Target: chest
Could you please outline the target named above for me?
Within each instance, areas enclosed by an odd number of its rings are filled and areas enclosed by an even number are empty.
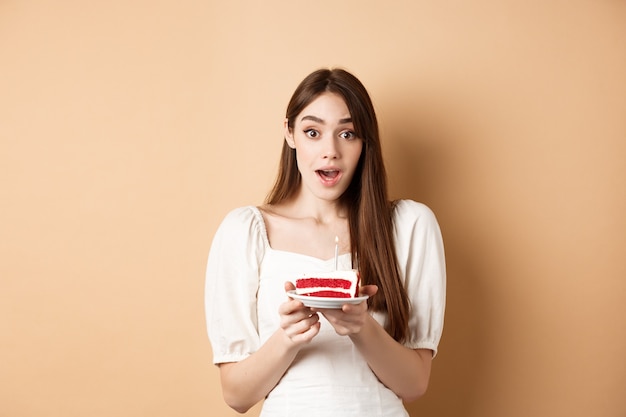
[[[289,219],[270,216],[266,216],[265,221],[268,240],[272,249],[280,251],[287,251],[323,260],[334,258],[336,250],[339,254],[345,254],[350,252],[350,239],[349,228],[347,220],[339,220],[331,223],[323,224],[310,219]]]

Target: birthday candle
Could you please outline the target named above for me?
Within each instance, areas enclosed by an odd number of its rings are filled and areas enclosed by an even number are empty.
[[[335,238],[335,270],[337,270],[338,266],[338,243],[339,239],[337,235]]]

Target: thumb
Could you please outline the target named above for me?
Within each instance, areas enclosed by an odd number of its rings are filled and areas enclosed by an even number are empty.
[[[378,286],[374,285],[365,285],[360,288],[360,295],[366,295],[370,297],[374,296],[377,292],[378,290]]]
[[[296,289],[294,284],[292,282],[288,281],[287,280],[284,284],[284,287],[285,291],[291,291]]]

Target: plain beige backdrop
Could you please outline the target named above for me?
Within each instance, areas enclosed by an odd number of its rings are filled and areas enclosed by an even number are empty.
[[[0,417],[97,417],[234,416],[224,404],[204,325],[203,289],[206,258],[214,231],[227,211],[240,205],[261,203],[273,180],[277,166],[286,103],[300,79],[318,67],[341,66],[357,74],[369,89],[379,114],[393,198],[412,198],[428,204],[438,216],[446,243],[448,272],[448,305],[445,328],[428,394],[408,407],[412,416],[479,417],[624,417],[626,413],[626,2],[616,0],[526,1],[275,1],[114,0],[105,2],[1,0],[0,11]]]

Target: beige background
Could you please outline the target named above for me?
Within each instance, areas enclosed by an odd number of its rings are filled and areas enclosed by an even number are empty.
[[[224,213],[239,205],[260,203],[274,178],[281,141],[282,118],[288,98],[300,79],[318,67],[339,65],[353,71],[368,86],[380,115],[393,196],[422,200],[437,213],[446,243],[449,277],[447,322],[428,395],[410,406],[411,416],[482,417],[575,416],[626,416],[626,217],[626,2],[614,0],[530,1],[408,1],[230,2],[113,0],[105,2],[4,0],[0,2],[0,255],[0,417],[139,416],[233,416],[223,402],[204,327],[203,306],[204,267],[212,236]]]

